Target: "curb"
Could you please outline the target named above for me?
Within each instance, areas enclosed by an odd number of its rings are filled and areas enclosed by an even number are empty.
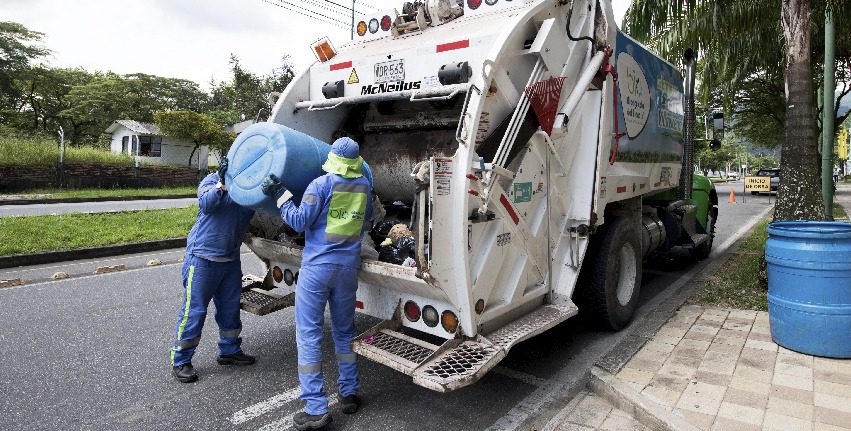
[[[126,244],[73,250],[6,256],[0,257],[0,269],[44,264],[74,260],[88,259],[135,253],[185,247],[187,238],[179,238]]]
[[[593,392],[607,400],[617,408],[629,414],[642,424],[653,430],[664,431],[698,431],[698,429],[683,418],[678,416],[643,396],[627,384],[621,381],[610,373],[598,367],[593,367],[591,374],[590,386]]]
[[[0,200],[0,206],[13,205],[53,204],[66,203],[104,202],[119,201],[155,200],[192,198],[196,197],[195,193],[190,195],[171,195],[149,196],[103,197],[81,198],[36,199],[16,199]]]

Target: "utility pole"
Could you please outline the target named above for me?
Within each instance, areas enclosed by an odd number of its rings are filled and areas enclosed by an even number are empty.
[[[59,168],[58,172],[59,180],[59,186],[61,189],[64,185],[64,157],[65,153],[64,134],[64,130],[62,126],[60,126],[58,132],[60,140],[59,157]]]
[[[352,0],[352,6],[351,10],[352,14],[351,29],[351,40],[355,39],[354,38],[355,26],[355,1],[357,0]]]
[[[835,36],[834,24],[831,10],[828,5],[825,12],[825,31],[824,80],[822,119],[822,188],[824,203],[825,219],[832,219],[833,193],[832,170],[833,165],[834,111],[835,102],[834,85],[834,68],[835,54],[834,50]]]

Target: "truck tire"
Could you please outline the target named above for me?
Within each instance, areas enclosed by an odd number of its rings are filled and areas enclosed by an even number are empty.
[[[637,306],[641,283],[642,267],[641,242],[636,224],[629,219],[620,217],[610,219],[592,240],[578,280],[577,291],[577,300],[581,311],[584,307],[602,326],[615,330],[620,330],[630,322]]]
[[[703,260],[709,257],[713,245],[715,233],[717,216],[717,203],[714,201],[710,201],[711,207],[707,214],[707,226],[709,227],[708,232],[710,236],[708,240],[689,250],[690,256],[697,261]]]

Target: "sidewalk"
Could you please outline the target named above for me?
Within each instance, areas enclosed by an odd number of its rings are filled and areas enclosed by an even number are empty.
[[[847,214],[851,215],[851,183],[839,182],[837,184],[836,191],[834,195],[834,202],[838,204],[844,208]]]
[[[838,360],[814,357],[787,350],[771,342],[767,312],[710,308],[690,305],[683,307],[663,325],[654,337],[614,376],[599,368],[595,368],[591,386],[602,397],[584,398],[567,407],[549,430],[619,429],[778,430],[851,430],[851,360]],[[609,402],[610,411],[600,420],[600,415],[587,410],[604,411],[599,402],[603,397]],[[611,420],[611,416],[642,423],[615,427]]]

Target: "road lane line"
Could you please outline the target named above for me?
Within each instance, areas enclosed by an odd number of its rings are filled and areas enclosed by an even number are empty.
[[[277,409],[286,404],[298,398],[300,393],[300,388],[297,387],[276,395],[266,400],[248,407],[237,412],[231,416],[230,421],[233,425],[238,425],[265,414]]]
[[[298,411],[288,415],[280,420],[273,422],[267,424],[258,429],[258,431],[291,431],[293,427],[293,419],[295,415]],[[338,402],[338,397],[335,393],[329,396],[329,400],[328,407],[329,411],[335,407]]]
[[[518,403],[502,417],[497,420],[486,431],[514,431],[520,429],[529,418],[537,416],[543,409],[563,396],[579,378],[570,376],[571,366],[565,366],[543,384]],[[693,279],[700,271],[704,269],[706,265],[699,265],[692,268],[675,281],[666,289],[655,296],[648,304],[651,310],[668,297],[676,292]],[[712,257],[716,258],[725,252],[737,240],[747,233],[766,216],[773,206],[771,206],[760,212],[757,217],[753,217],[715,250]],[[617,341],[594,355],[596,357],[590,365],[601,358],[614,346],[620,341]],[[620,333],[621,340],[627,336],[626,330]],[[591,349],[600,348],[592,344]]]

